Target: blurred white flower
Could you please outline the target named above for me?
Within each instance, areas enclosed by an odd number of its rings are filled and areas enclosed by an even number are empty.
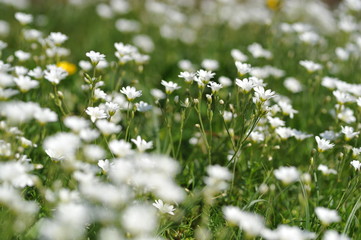
[[[51,32],[49,36],[48,35],[47,40],[56,45],[60,45],[64,43],[68,38],[65,34],[58,32]]]
[[[341,219],[336,210],[332,210],[327,208],[321,207],[316,207],[315,210],[315,212],[317,216],[324,225],[328,225],[335,222],[339,222]]]
[[[118,157],[123,157],[127,155],[129,155],[133,153],[133,151],[131,148],[131,144],[121,139],[122,140],[113,140],[110,142],[109,143],[109,148],[113,154],[114,154]]]
[[[100,132],[106,136],[117,133],[119,133],[121,130],[122,129],[121,126],[115,124],[106,120],[98,120],[96,123],[97,128],[101,131]]]
[[[210,71],[214,71],[218,69],[219,68],[219,64],[217,60],[211,59],[204,59],[201,64],[202,68],[203,68]]]
[[[56,113],[47,108],[40,108],[34,113],[34,117],[39,123],[44,124],[50,122],[56,122],[58,119],[58,117]]]
[[[20,91],[24,93],[29,91],[30,89],[37,88],[39,86],[39,82],[35,80],[32,80],[30,77],[26,76],[21,76],[17,77],[14,77],[13,79],[17,86],[19,87]]]
[[[283,83],[286,88],[293,93],[298,93],[302,91],[303,89],[303,87],[299,81],[295,78],[290,77],[285,79],[284,83]]]
[[[17,21],[19,21],[22,25],[26,25],[33,22],[33,16],[30,14],[23,13],[21,12],[17,12],[16,14],[15,12],[15,17]]]
[[[287,185],[294,182],[298,181],[300,178],[300,173],[296,167],[292,166],[288,167],[281,167],[275,170],[274,169],[274,174],[277,179],[283,181],[281,182]]]
[[[236,61],[235,64],[239,75],[242,76],[250,72],[251,70],[251,65],[246,63],[243,63],[239,61]]]
[[[350,240],[350,238],[343,234],[339,234],[337,231],[333,230],[327,230],[324,235],[323,238],[323,240]]]
[[[307,69],[307,71],[311,73],[322,69],[322,66],[319,64],[312,61],[307,60],[303,60],[299,62],[301,66],[302,66]]]
[[[349,163],[356,169],[354,170],[360,170],[361,168],[361,162],[357,160],[354,160]]]
[[[328,168],[328,166],[321,164],[320,164],[317,169],[323,173],[325,175],[335,174],[336,176],[337,172],[337,171],[333,169]]]
[[[158,220],[157,221],[156,212],[153,207],[147,205],[143,205],[137,204],[139,205],[132,205],[126,208],[121,217],[122,223],[125,229],[135,236],[139,236],[146,235],[153,233],[156,229]]]
[[[48,155],[55,161],[64,160],[72,160],[75,158],[75,154],[77,150],[80,146],[80,138],[77,136],[71,133],[60,132],[52,136],[47,137],[44,141],[43,147]]]

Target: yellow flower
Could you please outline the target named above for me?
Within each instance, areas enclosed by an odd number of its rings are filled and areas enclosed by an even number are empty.
[[[58,63],[57,66],[63,69],[68,72],[69,75],[71,75],[75,73],[77,69],[76,67],[77,66],[72,63],[66,61],[62,61]]]
[[[269,9],[270,7],[270,9],[275,11],[280,9],[282,4],[282,0],[266,0],[266,4]]]

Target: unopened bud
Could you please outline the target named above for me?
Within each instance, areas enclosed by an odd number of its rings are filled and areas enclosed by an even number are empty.
[[[174,97],[174,102],[177,103],[179,102],[179,96],[178,95]]]

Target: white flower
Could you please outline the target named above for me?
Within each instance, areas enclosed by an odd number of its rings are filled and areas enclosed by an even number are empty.
[[[162,91],[158,89],[151,89],[150,92],[153,97],[158,100],[161,99],[162,99],[166,98],[166,94]]]
[[[323,240],[350,240],[350,238],[343,234],[339,234],[337,231],[333,230],[327,230],[324,235],[323,238]]]
[[[354,111],[348,108],[342,108],[340,113],[337,114],[337,118],[349,124],[355,122],[356,120],[355,116],[354,115]]]
[[[232,80],[229,78],[224,76],[220,76],[218,79],[218,82],[223,85],[223,86],[228,87],[232,85]]]
[[[100,136],[100,134],[97,130],[88,128],[83,128],[85,129],[81,129],[79,133],[80,138],[84,141],[89,142],[90,142],[96,139]]]
[[[257,214],[250,212],[240,210],[238,207],[231,206],[227,206],[222,209],[225,219],[232,224],[237,225],[244,231],[245,231],[247,236],[251,237],[255,237],[260,235],[263,230],[265,229],[264,218]]]
[[[104,171],[102,172],[106,172],[105,173],[109,171],[110,169],[110,163],[108,159],[104,159],[106,160],[99,160],[97,165]]]
[[[212,94],[216,93],[223,87],[222,84],[217,83],[212,81],[210,81],[207,86],[210,88],[211,88],[212,92]]]
[[[207,176],[204,180],[207,186],[207,190],[209,190],[205,192],[210,196],[207,197],[212,197],[212,195],[220,191],[227,189],[228,185],[227,181],[228,182],[232,177],[232,175],[228,169],[219,165],[211,165],[207,167],[208,178]]]
[[[151,204],[155,207],[162,213],[167,213],[171,215],[175,215],[174,214],[175,209],[174,206],[166,203],[162,203],[164,202],[160,199],[159,200],[155,200],[155,203]]]
[[[85,145],[83,148],[83,151],[86,158],[92,161],[96,161],[100,159],[104,158],[105,154],[105,150],[101,147],[97,145],[93,144],[89,145]]]
[[[356,136],[360,135],[359,134],[359,131],[355,132],[354,131],[353,127],[345,126],[346,127],[342,126],[341,125],[342,131],[342,133],[345,134],[345,140],[348,141],[355,137]]]
[[[15,95],[19,93],[19,91],[11,89],[6,89],[0,88],[0,100],[6,100]]]
[[[48,155],[52,158],[52,160],[58,161],[63,159],[72,160],[75,156],[76,151],[79,147],[80,145],[80,141],[79,137],[71,133],[67,133],[61,132],[55,135],[48,137],[45,139],[43,147]]]
[[[135,104],[137,109],[137,111],[141,112],[145,112],[150,110],[154,107],[151,105],[150,105],[147,103],[143,101],[139,101],[141,102]]]
[[[69,116],[64,119],[64,124],[73,131],[75,132],[79,132],[83,129],[87,128],[89,125],[89,121],[83,118],[76,116]]]
[[[23,35],[25,40],[30,41],[38,41],[42,36],[42,32],[39,31],[35,29],[23,29]]]
[[[321,171],[324,175],[335,174],[336,176],[337,172],[337,171],[333,169],[329,169],[328,166],[321,164],[318,166],[318,170]]]
[[[329,149],[332,149],[333,148],[335,144],[330,143],[330,141],[319,137],[320,136],[315,136],[315,139],[318,145],[318,151],[321,152],[325,151]]]
[[[133,151],[131,148],[131,144],[127,142],[124,140],[112,140],[109,144],[109,148],[113,154],[114,154],[118,157],[123,157],[129,155],[133,153]]]
[[[212,71],[217,70],[219,68],[219,64],[217,60],[209,59],[204,59],[201,64],[201,66],[207,70]]]
[[[148,142],[147,142],[144,140],[139,136],[138,135],[136,139],[131,139],[132,142],[136,145],[139,152],[143,152],[149,149],[153,148],[153,143],[152,141]]]
[[[299,62],[301,66],[305,67],[307,70],[307,71],[311,73],[322,69],[322,66],[319,64],[315,63],[312,61],[307,60],[303,60]]]
[[[254,43],[250,45],[249,45],[247,49],[252,55],[255,58],[260,58],[262,57],[267,59],[271,59],[272,57],[272,53],[269,51],[265,49],[258,43]]]
[[[117,112],[120,108],[119,104],[118,104],[114,102],[106,102],[105,105],[106,110],[109,115],[112,116]]]
[[[100,120],[96,122],[96,123],[97,128],[101,131],[101,133],[107,136],[115,133],[119,133],[121,129],[121,126],[116,125],[115,123],[109,122],[106,120]]]
[[[27,186],[33,186],[34,184],[35,177],[27,173],[34,169],[33,168],[32,165],[26,163],[22,163],[18,161],[9,161],[7,162],[0,162],[0,181],[3,182],[11,183],[14,187],[18,187],[23,188]]]
[[[337,90],[333,91],[333,94],[336,98],[338,103],[341,104],[347,103],[350,102],[354,102],[355,100],[355,98],[351,95],[345,92]]]
[[[42,78],[44,74],[41,68],[39,67],[38,67],[34,68],[35,69],[29,71],[28,74],[30,76],[35,78],[36,79],[40,79]]]
[[[78,64],[81,69],[85,71],[88,71],[92,69],[92,65],[89,61],[81,60]]]
[[[295,130],[297,129],[292,129],[293,133],[293,136],[298,140],[303,140],[305,139],[313,136],[312,134],[308,134],[301,131]]]
[[[167,94],[171,94],[173,91],[181,88],[182,87],[178,86],[178,84],[171,81],[168,82],[164,80],[162,80],[161,83],[164,87],[165,85],[166,92]]]
[[[123,213],[122,218],[122,226],[124,226],[125,230],[128,231],[135,236],[139,236],[151,234],[152,232],[156,230],[157,225],[157,221],[156,212],[154,208],[150,206],[146,205],[133,205],[128,207],[127,207]]]
[[[31,23],[33,20],[33,16],[31,14],[21,13],[23,12],[18,12],[14,14],[16,15],[15,16],[16,20],[17,20],[23,25],[25,25]]]
[[[24,93],[30,90],[30,89],[37,88],[39,86],[39,82],[35,80],[32,80],[30,77],[26,76],[18,76],[20,77],[16,77],[13,79],[15,83],[16,83],[20,90],[20,91]]]
[[[285,122],[279,118],[277,117],[274,118],[270,116],[267,117],[267,118],[269,122],[272,127],[272,128],[276,128],[285,126]]]
[[[215,73],[201,69],[202,70],[198,70],[196,74],[195,80],[198,82],[207,83],[214,77]]]
[[[320,134],[321,137],[327,140],[331,140],[329,141],[335,140],[338,136],[339,138],[339,133],[337,133],[331,130],[326,130],[325,132],[321,133]]]
[[[98,88],[97,87],[94,91],[94,99],[101,99],[106,100],[107,98],[107,94],[102,90]]]
[[[98,107],[89,107],[86,109],[86,113],[91,117],[91,121],[94,122],[98,119],[102,119],[107,118],[107,115],[104,110]]]
[[[360,170],[361,166],[361,162],[357,160],[354,160],[349,163],[356,169],[354,170]]]
[[[239,61],[236,61],[235,64],[237,68],[237,70],[239,74],[240,75],[242,76],[250,72],[251,70],[252,69],[250,64],[243,63]]]
[[[239,216],[240,220],[238,224],[239,224],[240,229],[244,230],[248,236],[250,236],[254,237],[260,235],[261,233],[265,228],[264,222],[264,218],[257,214],[249,212],[243,211],[241,211]]]
[[[7,120],[8,121],[14,123],[23,123],[33,119],[34,115],[34,113],[41,107],[36,103],[32,102],[10,101],[8,102],[0,102],[0,115],[4,116]]]
[[[142,92],[141,90],[137,91],[136,88],[128,86],[127,87],[123,88],[119,91],[122,93],[127,96],[128,101],[132,101],[136,98],[142,96]]]
[[[6,42],[0,40],[0,51],[1,51],[7,47],[8,46]],[[1,26],[2,20],[0,20],[0,36],[1,34],[1,28],[2,24]]]
[[[230,223],[234,225],[238,225],[241,219],[240,220],[241,211],[238,207],[232,206],[224,206],[222,209],[223,215],[224,213],[224,218]]]
[[[282,111],[283,114],[290,117],[291,119],[295,116],[293,115],[299,112],[298,111],[294,109],[293,109],[292,105],[285,101],[282,100],[277,103],[280,107]]]
[[[360,155],[361,151],[361,147],[359,148],[352,148],[352,152],[353,152],[352,156],[355,158],[359,155]]]
[[[47,41],[48,40],[52,43],[56,45],[60,45],[65,42],[68,38],[65,34],[58,32],[53,32],[47,37]]]
[[[31,54],[27,52],[21,51],[23,50],[20,50],[16,51],[14,55],[22,62],[28,60],[31,56]]]
[[[92,51],[86,53],[86,56],[90,58],[91,61],[94,66],[98,64],[100,61],[104,60],[105,56],[105,55],[98,52]]]
[[[258,131],[252,131],[250,134],[249,138],[253,141],[255,142],[259,142],[264,141],[265,137],[263,133]]]
[[[131,55],[137,52],[138,51],[137,48],[131,45],[127,44],[126,45],[120,42],[118,43],[114,43],[115,49],[116,47],[117,52],[120,56],[129,55]]]
[[[238,115],[231,113],[233,112],[225,111],[224,111],[222,116],[223,116],[225,122],[230,122],[232,119],[233,118],[237,116]]]
[[[60,81],[64,79],[69,74],[62,68],[58,67],[54,65],[48,65],[47,68],[48,69],[44,71],[45,77],[44,75],[45,79],[46,79],[53,84],[57,85],[58,83],[59,85]]]
[[[190,72],[184,71],[186,72],[181,72],[178,76],[179,78],[183,78],[186,83],[192,83],[195,77],[195,74]]]
[[[339,222],[341,219],[336,210],[332,210],[327,208],[321,207],[316,207],[315,210],[315,212],[317,216],[324,225],[328,225],[335,222]]]
[[[293,93],[298,93],[302,91],[303,90],[303,86],[301,84],[297,79],[290,77],[285,79],[284,83],[283,83],[286,88]]]
[[[243,53],[239,50],[237,49],[232,49],[231,51],[231,55],[235,61],[244,62],[248,60],[248,57]]]
[[[262,232],[261,236],[267,240],[305,240],[314,239],[316,236],[316,234],[306,231],[302,230],[295,226],[279,225],[276,230],[271,231],[273,230],[266,229]]]
[[[48,122],[56,122],[58,119],[58,117],[56,113],[47,108],[39,108],[34,114],[34,118],[40,122],[42,124],[44,124]]]
[[[299,180],[300,176],[300,172],[298,171],[296,167],[292,166],[288,167],[281,167],[278,169],[274,170],[274,174],[276,178],[280,180],[285,184],[289,184]]]
[[[255,86],[254,82],[251,79],[245,78],[241,80],[240,79],[236,79],[236,85],[241,88],[243,92],[247,93],[252,90]]]
[[[275,92],[268,89],[269,90],[265,90],[262,86],[258,86],[254,88],[255,93],[255,97],[254,98],[257,103],[259,101],[264,102],[275,96]]]
[[[26,75],[28,73],[28,69],[26,67],[20,66],[16,66],[14,67],[15,73],[18,77],[19,76]]]
[[[184,60],[180,60],[178,63],[178,67],[183,71],[187,71],[191,72],[194,71],[193,65],[191,61],[183,59]]]

